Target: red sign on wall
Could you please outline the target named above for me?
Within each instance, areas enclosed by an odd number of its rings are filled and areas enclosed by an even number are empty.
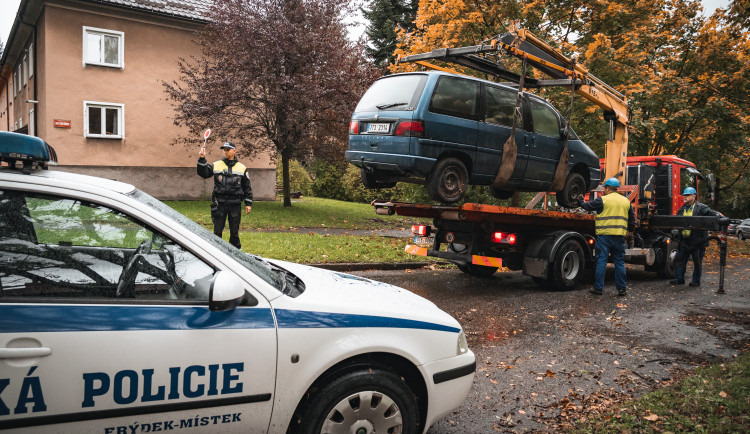
[[[55,119],[54,122],[54,127],[59,128],[71,128],[71,121],[69,120],[61,120]]]

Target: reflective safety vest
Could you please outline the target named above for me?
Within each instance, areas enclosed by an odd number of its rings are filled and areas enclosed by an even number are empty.
[[[213,169],[215,174],[220,173],[226,171],[230,173],[239,174],[240,176],[244,175],[246,168],[242,163],[236,162],[230,169],[223,160],[220,160],[213,163]]]
[[[629,200],[620,194],[615,192],[601,197],[603,204],[603,209],[601,213],[597,214],[595,221],[596,235],[620,235],[625,236],[627,233],[629,209],[631,205]]]
[[[693,203],[693,204],[690,208],[686,209],[682,215],[685,216],[692,216],[695,205],[695,203]],[[691,230],[683,230],[681,235],[685,238],[689,238],[691,234]]]

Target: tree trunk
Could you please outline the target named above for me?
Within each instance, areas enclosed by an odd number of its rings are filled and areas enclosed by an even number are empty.
[[[290,192],[289,164],[289,151],[285,151],[281,153],[282,163],[282,176],[283,204],[284,207],[291,207]]]

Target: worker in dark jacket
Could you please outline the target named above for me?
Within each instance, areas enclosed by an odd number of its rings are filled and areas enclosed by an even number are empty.
[[[692,256],[694,267],[690,286],[700,286],[700,282],[702,271],[702,261],[705,254],[705,247],[708,241],[708,232],[705,230],[681,230],[678,235],[678,245],[677,254],[675,258],[675,279],[669,282],[673,284],[685,284],[684,279],[688,258]],[[684,205],[678,210],[676,215],[683,216],[724,216],[719,212],[714,210],[702,203],[696,201],[696,190],[692,187],[688,187],[683,191]]]
[[[626,240],[631,241],[635,223],[635,215],[630,202],[627,198],[616,192],[621,183],[615,178],[610,178],[605,181],[603,195],[589,202],[585,202],[579,199],[579,205],[588,211],[593,211],[597,213],[595,221],[596,243],[596,263],[594,287],[590,292],[599,295],[603,293],[608,256],[611,254],[615,267],[615,283],[619,297],[627,294],[627,283],[624,259],[626,246]]]
[[[197,165],[197,173],[204,178],[214,177],[214,187],[212,195],[211,215],[214,226],[214,235],[221,236],[228,217],[230,233],[229,242],[239,249],[241,245],[238,233],[241,219],[241,204],[244,199],[246,215],[250,212],[253,198],[249,176],[246,167],[235,158],[236,148],[232,142],[226,142],[220,148],[224,153],[224,158],[209,165],[205,157],[205,148],[201,149]]]

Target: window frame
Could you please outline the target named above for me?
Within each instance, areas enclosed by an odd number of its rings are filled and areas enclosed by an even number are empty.
[[[35,126],[34,121],[34,115],[35,109],[31,108],[29,111],[28,135],[32,136],[36,136]]]
[[[28,52],[28,77],[31,78],[34,76],[34,71],[33,67],[34,63],[33,52],[33,43],[29,45]]]
[[[82,64],[84,68],[88,65],[100,66],[120,69],[124,69],[125,65],[124,58],[124,32],[87,26],[83,26],[82,35],[83,43],[82,60]],[[118,64],[90,61],[87,59],[88,49],[88,34],[94,34],[102,36],[113,36],[118,38]]]
[[[17,97],[18,93],[18,82],[19,82],[18,78],[17,69],[14,68],[13,73],[13,86],[14,98]]]
[[[23,82],[24,88],[28,83],[28,77],[29,79],[28,70],[28,56],[26,53],[23,57],[22,61],[23,77]]]
[[[115,103],[92,101],[83,101],[84,137],[90,138],[116,139],[120,140],[125,138],[125,123],[124,121],[125,117],[124,113],[125,109],[125,105],[120,103]],[[116,108],[118,111],[118,116],[119,134],[115,135],[97,134],[92,134],[89,130],[89,107],[96,107],[104,109],[109,108]],[[105,126],[106,119],[102,118],[102,127]]]

